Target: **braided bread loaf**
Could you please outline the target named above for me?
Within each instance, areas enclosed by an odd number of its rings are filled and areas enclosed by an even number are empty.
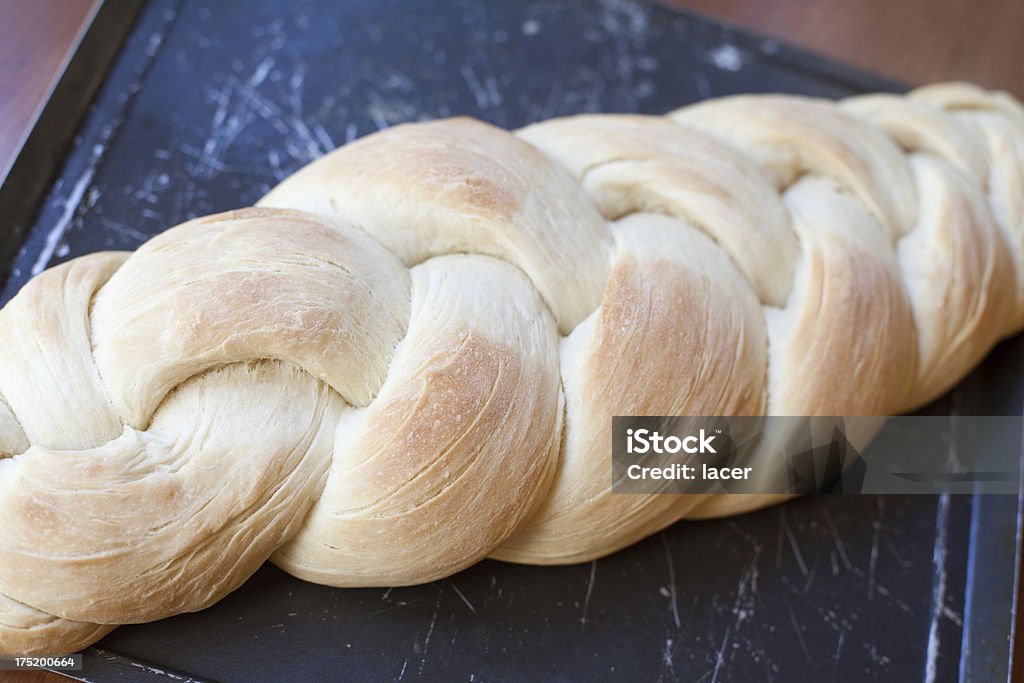
[[[337,586],[409,585],[449,575],[487,556],[528,563],[571,563],[610,554],[682,518],[734,514],[779,500],[772,496],[621,495],[610,493],[610,417],[617,414],[883,415],[913,409],[949,389],[1001,338],[1024,325],[1024,110],[1011,97],[960,84],[926,87],[906,96],[874,95],[833,102],[785,96],[730,97],[686,107],[665,117],[587,115],[543,122],[511,134],[468,118],[399,126],[357,141],[299,170],[252,208],[192,220],[153,239],[133,253],[101,253],[77,259],[38,275],[0,314],[0,653],[71,652],[96,640],[116,626],[206,608],[239,586],[268,558],[299,578]]]

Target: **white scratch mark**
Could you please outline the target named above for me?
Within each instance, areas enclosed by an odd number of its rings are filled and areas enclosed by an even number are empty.
[[[500,92],[498,91],[496,79],[492,76],[487,76],[482,84],[471,65],[466,64],[459,70],[474,96],[477,106],[482,109],[500,106],[503,100]]]
[[[667,638],[665,642],[664,649],[662,655],[662,659],[665,669],[674,676],[674,654],[673,641],[671,638]]]
[[[309,160],[315,159],[334,148],[332,142],[326,147],[322,147],[322,140],[317,139],[306,124],[303,117],[302,98],[305,77],[307,72],[307,67],[303,64],[296,69],[289,81],[289,101],[291,110],[290,123],[295,135],[306,147]]]
[[[157,32],[150,36],[147,42],[144,52],[146,56],[151,58],[155,56],[158,51],[163,40],[163,33]]]
[[[835,547],[845,569],[852,572],[854,568],[847,554],[839,533],[837,528],[828,511],[819,500],[818,505],[819,510],[824,518],[834,542]]]
[[[274,128],[284,139],[284,150],[297,161],[307,163],[334,149],[336,145],[324,127],[318,123],[307,125],[303,112],[302,97],[304,81],[307,69],[305,65],[299,65],[288,80],[287,110],[283,110],[273,101],[261,94],[257,89],[272,72],[274,61],[269,57],[261,61],[247,80],[233,78],[220,90],[213,91],[208,95],[216,105],[210,128],[210,133],[197,157],[197,174],[206,177],[225,170],[224,155],[244,129],[258,116]],[[272,166],[275,159],[270,158]]]
[[[878,652],[877,644],[872,643],[870,644],[864,643],[863,647],[874,663],[879,665],[882,667],[886,667],[891,663],[891,659],[889,657]]]
[[[796,539],[786,520],[784,512],[780,511],[780,523],[787,538],[799,568],[802,574],[807,577],[809,572]]]
[[[735,617],[735,621],[725,629],[721,642],[716,652],[714,668],[712,674],[711,682],[716,683],[724,660],[726,650],[733,635],[738,634],[743,623],[753,615],[755,599],[758,589],[759,570],[758,565],[762,550],[761,546],[747,535],[753,546],[753,552],[749,562],[737,584],[736,595],[731,611]],[[734,525],[735,530],[740,528]]]
[[[385,116],[382,109],[374,103],[369,107],[368,112],[373,120],[377,130],[383,130],[390,127],[390,123]]]
[[[730,635],[731,631],[731,627],[727,627],[720,645],[716,652],[716,658],[711,680],[711,683],[717,683],[721,667],[724,661],[724,653],[728,645]]]
[[[415,83],[409,76],[402,72],[397,70],[392,70],[387,76],[384,81],[384,86],[386,89],[406,93],[410,92],[414,90]]]
[[[792,626],[797,636],[799,643],[807,661],[812,664],[814,661],[810,653],[803,636],[802,630],[796,618],[791,605],[787,605],[787,608]]]
[[[336,148],[337,146],[333,141],[327,132],[321,124],[318,123],[313,126],[313,131],[318,139],[322,148],[326,151],[330,151]]]
[[[591,562],[591,569],[588,582],[587,589],[583,606],[581,620],[581,626],[585,626],[587,620],[586,616],[594,585],[596,576],[596,560]]]
[[[154,666],[145,664],[135,661],[129,661],[130,666],[146,671],[157,676],[164,676],[171,679],[181,681],[190,681],[194,679],[181,676]]]
[[[438,615],[441,603],[443,592],[439,592],[429,627],[425,639],[423,649],[423,656],[418,671],[418,675],[422,676],[423,671],[426,663],[426,656],[428,652],[430,640],[435,628]]]
[[[275,150],[270,150],[268,153],[268,161],[275,177],[279,182],[287,176],[281,167],[279,153]]]
[[[253,73],[249,80],[249,85],[254,88],[259,86],[264,81],[274,65],[275,61],[272,57],[267,57],[263,60],[262,60]]]
[[[208,177],[224,169],[221,156],[252,118],[244,102],[232,112],[231,106],[236,85],[231,81],[224,90],[212,92],[211,97],[216,104],[208,136],[203,144],[198,161],[202,170],[199,176]]]
[[[100,223],[111,230],[140,244],[149,239],[148,235],[127,225],[106,219],[101,219]]]
[[[876,587],[877,592],[888,599],[893,603],[902,611],[908,614],[915,614],[908,604],[896,596],[885,586],[881,584],[877,584]]]
[[[31,274],[35,276],[42,272],[53,256],[61,239],[71,224],[86,192],[95,172],[95,164],[90,164],[73,186],[68,196],[65,200],[61,215],[48,233],[43,247],[31,269]]]
[[[418,113],[415,107],[405,100],[400,98],[390,97],[386,98],[374,90],[366,92],[370,103],[366,110],[378,130],[383,130],[398,122],[415,119]]]
[[[838,677],[839,665],[843,646],[845,639],[845,633],[840,630],[836,647],[833,657],[834,664],[833,671],[833,678],[835,681]]]
[[[810,572],[807,575],[805,583],[801,591],[801,595],[806,595],[811,589],[813,585],[814,581],[816,577],[817,567],[817,562],[811,566]]]
[[[932,559],[933,565],[933,579],[932,602],[926,651],[925,683],[935,683],[937,674],[937,662],[940,644],[939,625],[945,606],[945,596],[947,576],[946,565],[947,550],[946,541],[949,501],[949,493],[942,493],[939,498],[936,515],[936,524],[937,530]]]
[[[457,595],[466,605],[471,612],[475,614],[476,613],[476,609],[468,599],[450,578],[447,580]]]
[[[737,72],[743,67],[743,56],[739,49],[730,44],[723,44],[711,50],[707,54],[710,63],[722,70]]]
[[[666,535],[662,531],[661,536],[665,551],[668,568],[669,578],[669,586],[668,586],[670,602],[670,606],[675,626],[678,630],[681,626],[681,622],[679,614],[678,605],[677,585],[675,575],[674,562]]]
[[[887,538],[883,538],[882,540],[890,554],[903,569],[909,569],[913,567],[914,563],[910,560],[903,557],[893,542]]]
[[[872,542],[869,559],[867,580],[867,599],[869,602],[873,600],[876,586],[876,570],[878,555],[881,526],[881,516],[884,510],[884,499],[878,498],[876,503],[878,515],[872,524],[873,528]]]

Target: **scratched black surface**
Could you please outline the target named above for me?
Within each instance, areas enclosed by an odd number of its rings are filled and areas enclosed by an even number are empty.
[[[1015,500],[1005,497],[817,497],[729,520],[681,524],[614,556],[583,566],[538,569],[486,561],[454,577],[425,586],[387,590],[337,590],[303,583],[268,565],[237,592],[205,612],[117,630],[87,654],[85,679],[165,679],[174,671],[221,680],[432,679],[829,680],[950,680],[962,673],[985,681],[1004,674],[1016,530]],[[157,0],[145,10],[101,92],[4,286],[1,304],[40,268],[99,248],[129,249],[183,219],[252,203],[280,178],[339,143],[401,121],[467,113],[511,128],[551,116],[584,111],[662,112],[690,101],[733,92],[774,90],[834,97],[894,85],[686,15],[630,2],[313,2],[219,2]],[[1003,345],[934,412],[1020,414],[1021,343],[1013,340]]]

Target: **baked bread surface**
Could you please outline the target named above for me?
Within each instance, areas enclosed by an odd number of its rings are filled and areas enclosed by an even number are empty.
[[[572,563],[605,556],[681,519],[737,514],[785,499],[781,496],[613,495],[609,476],[612,415],[884,415],[910,411],[947,391],[999,341],[1024,325],[1024,110],[1011,96],[945,83],[897,95],[867,95],[836,102],[789,96],[736,96],[695,104],[663,116],[587,115],[544,121],[512,133],[467,118],[395,126],[338,149],[285,179],[255,207],[188,221],[150,240],[134,253],[99,253],[76,259],[37,275],[0,314],[0,655],[78,651],[116,627],[206,608],[239,586],[268,559],[299,578],[335,586],[387,586],[431,582],[489,557],[538,564]],[[762,472],[783,464],[768,446],[754,457]],[[851,440],[870,439],[869,425]]]

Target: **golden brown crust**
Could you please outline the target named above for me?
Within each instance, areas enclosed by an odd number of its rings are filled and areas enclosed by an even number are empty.
[[[205,608],[235,588],[269,558],[299,577],[337,586],[395,585],[437,580],[488,556],[545,564],[584,561],[615,551],[680,519],[734,514],[784,500],[785,496],[622,495],[610,493],[610,417],[621,414],[856,415],[847,437],[863,446],[879,424],[872,416],[906,411],[936,397],[963,376],[998,339],[1024,327],[1024,108],[1009,96],[949,83],[901,96],[874,95],[833,102],[785,96],[743,96],[700,103],[663,117],[589,115],[542,122],[512,134],[468,118],[400,126],[353,143],[299,170],[254,207],[198,219],[169,230],[131,254],[94,254],[42,273],[0,313],[0,654],[68,651],[90,644],[115,626]],[[782,466],[772,447],[789,436],[781,426],[752,457],[769,468]]]
[[[408,334],[397,352],[387,380],[371,406],[346,417],[337,433],[334,461],[324,491],[299,534],[274,557],[276,564],[301,578],[338,586],[401,585],[426,582],[452,574],[484,558],[519,526],[545,492],[557,460],[562,408],[558,382],[557,331],[528,280],[511,266],[491,258],[476,256],[451,256],[434,259],[413,269],[413,311]],[[506,302],[500,307],[484,304],[500,290]],[[381,547],[391,548],[383,562]]]

